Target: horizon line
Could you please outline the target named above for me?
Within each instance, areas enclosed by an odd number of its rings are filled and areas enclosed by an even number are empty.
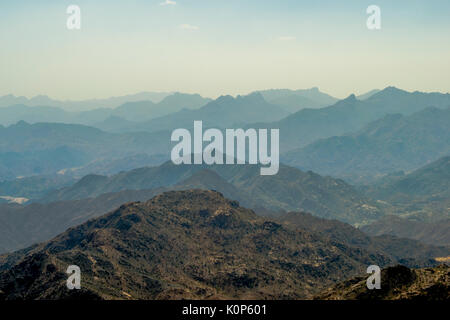
[[[353,95],[358,96],[366,94],[377,90],[382,91],[388,88],[393,88],[410,93],[418,92],[427,93],[431,93],[450,94],[450,90],[446,92],[437,90],[418,90],[420,89],[411,90],[403,89],[393,85],[389,85],[381,89],[375,88],[357,93],[353,91],[342,98],[331,94],[317,86],[315,86],[304,88],[298,88],[294,89],[286,87],[276,87],[253,90],[245,93],[237,93],[233,94],[229,93],[225,93],[215,96],[210,96],[204,95],[198,92],[194,92],[174,90],[141,91],[137,91],[120,95],[115,95],[104,97],[94,97],[82,99],[75,99],[67,98],[63,99],[55,98],[47,94],[37,94],[32,96],[22,95],[18,95],[14,93],[8,93],[0,95],[0,98],[11,96],[14,98],[24,98],[28,100],[39,98],[46,98],[58,102],[69,103],[101,100],[105,100],[149,93],[156,94],[167,94],[168,96],[176,94],[180,94],[199,95],[204,98],[215,99],[225,96],[231,96],[235,98],[239,96],[246,96],[256,92],[259,92],[273,90],[288,90],[292,91],[307,90],[311,90],[316,89],[322,93],[326,94],[338,100],[343,100]]]

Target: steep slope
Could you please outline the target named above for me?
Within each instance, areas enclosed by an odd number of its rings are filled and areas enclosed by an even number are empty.
[[[448,301],[450,298],[450,267],[443,265],[435,268],[419,269],[409,269],[403,266],[390,267],[381,271],[381,289],[377,290],[368,290],[366,284],[367,275],[348,280],[329,289],[316,297],[315,299],[340,300],[402,300],[425,301]]]
[[[410,170],[415,169],[450,153],[450,108],[444,109],[429,108],[408,116],[390,115],[371,123],[357,133],[320,140],[300,149],[294,150],[287,153],[282,157],[283,161],[291,165],[325,174],[351,179],[355,181],[401,170]]]
[[[240,165],[236,166],[224,165],[205,166],[199,165],[185,165],[175,166],[170,161],[158,167],[142,168],[120,173],[111,177],[99,176],[86,176],[74,185],[51,193],[41,201],[47,202],[94,197],[104,193],[115,192],[122,190],[137,190],[171,186],[190,177],[196,172],[205,169],[213,170],[224,179],[238,189],[240,194],[252,202],[245,202],[252,208],[257,209],[262,207],[275,211],[283,210],[290,211],[307,211],[322,217],[337,219],[354,224],[366,224],[380,217],[383,213],[377,204],[364,196],[343,181],[334,179],[330,177],[322,177],[312,172],[303,172],[297,169],[282,165],[277,175],[271,176],[260,176],[259,166],[247,165]],[[208,182],[208,188],[221,190],[222,181],[216,185]],[[234,192],[228,195],[233,196]]]
[[[368,263],[389,264],[389,259],[338,243],[332,243],[312,233],[289,230],[279,224],[259,218],[251,211],[239,206],[237,202],[229,201],[216,192],[194,190],[164,193],[145,203],[129,203],[106,215],[69,230],[48,242],[12,255],[1,256],[0,299],[50,299],[67,298],[74,294],[79,298],[136,299],[225,298],[265,298],[270,299],[291,298],[304,298],[332,283],[361,272]],[[82,292],[68,291],[63,280],[67,266],[77,264],[82,272]]]

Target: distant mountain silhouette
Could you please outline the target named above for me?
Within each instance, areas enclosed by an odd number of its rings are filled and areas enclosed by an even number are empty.
[[[156,104],[150,101],[128,102],[118,107],[112,111],[112,116],[123,117],[125,120],[139,122],[144,121],[163,116],[180,111],[183,109],[197,109],[208,103],[212,99],[206,99],[197,94],[189,94],[175,93],[166,97],[160,102]]]
[[[310,89],[291,90],[287,89],[273,89],[258,91],[263,95],[264,99],[270,103],[281,106],[282,107],[290,112],[295,112],[305,108],[318,108],[328,106],[335,103],[339,100],[327,94],[322,92],[317,88],[312,88]]]
[[[134,100],[126,101],[114,108],[110,107],[106,108],[97,107],[90,110],[82,111],[66,110],[60,107],[58,103],[49,104],[52,106],[45,105],[45,101],[38,105],[30,106],[22,104],[16,104],[5,107],[0,107],[0,124],[9,125],[22,120],[30,123],[47,122],[68,123],[88,125],[97,125],[103,129],[118,131],[123,127],[132,127],[135,122],[141,122],[182,110],[183,109],[194,109],[199,108],[208,103],[211,99],[204,98],[197,94],[190,94],[174,93],[166,97],[157,103],[147,100]],[[112,125],[112,119],[122,119],[123,123],[117,124],[117,127]]]
[[[71,122],[73,115],[69,112],[57,107],[40,106],[32,107],[21,104],[18,104],[0,108],[0,124],[7,126],[14,124],[20,121],[23,121],[31,123],[42,122]]]
[[[84,111],[99,108],[115,108],[126,102],[149,100],[155,103],[159,102],[172,93],[158,92],[142,92],[140,93],[103,99],[95,99],[75,101],[71,101],[69,100],[63,101],[52,99],[44,95],[40,95],[29,99],[22,96],[18,97],[11,94],[0,97],[0,107],[5,107],[20,104],[32,107],[41,106],[59,107],[69,111]]]
[[[356,98],[359,100],[366,100],[373,96],[374,95],[380,92],[382,90],[376,89],[372,89],[374,90],[371,90],[363,94],[357,96]]]
[[[228,128],[237,128],[251,122],[258,121],[270,121],[276,119],[281,119],[290,113],[278,106],[266,102],[261,94],[255,93],[245,96],[239,96],[235,98],[228,96],[222,96],[215,100],[210,102],[198,110],[184,110],[162,117],[151,120],[147,122],[136,125],[132,130],[137,131],[153,131],[173,130],[179,128],[192,128],[194,120],[202,120],[205,127]]]

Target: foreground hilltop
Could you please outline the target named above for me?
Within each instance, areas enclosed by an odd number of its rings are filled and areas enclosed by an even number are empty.
[[[398,266],[386,268],[381,273],[381,289],[377,290],[367,290],[366,281],[367,276],[354,278],[329,289],[315,299],[342,300],[450,300],[450,267],[446,265],[442,265],[434,268],[416,269],[410,269],[399,264]]]
[[[197,298],[288,299],[307,298],[333,284],[359,274],[370,264],[386,265],[393,262],[383,254],[354,247],[305,230],[293,230],[275,222],[258,217],[253,211],[240,207],[237,202],[225,199],[220,193],[212,191],[189,190],[165,192],[144,203],[129,203],[101,217],[70,229],[48,242],[11,254],[0,256],[0,299],[55,299],[79,297],[91,299],[166,299]],[[67,277],[65,271],[69,265],[79,265],[82,273],[82,290],[69,291],[65,285]]]

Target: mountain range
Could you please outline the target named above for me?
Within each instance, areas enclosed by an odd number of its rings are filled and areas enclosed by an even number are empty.
[[[441,109],[430,107],[407,116],[399,114],[387,115],[366,125],[363,129],[351,134],[333,137],[316,141],[305,147],[290,151],[283,155],[282,160],[288,164],[307,170],[312,170],[318,173],[342,178],[357,182],[368,181],[372,178],[401,170],[409,171],[420,167],[450,153],[450,108]],[[385,188],[387,193],[391,192]]]
[[[309,89],[290,90],[288,89],[273,89],[258,91],[264,98],[269,103],[280,106],[290,112],[295,112],[305,108],[319,108],[328,106],[335,103],[339,100],[321,91],[316,87]]]
[[[32,106],[21,104],[12,105],[0,108],[0,124],[5,125],[10,125],[20,121],[25,121],[30,123],[47,122],[67,123],[76,124],[105,126],[110,118],[117,118],[123,121],[123,125],[128,124],[132,124],[137,121],[141,122],[173,113],[185,109],[192,109],[199,108],[208,103],[212,99],[204,98],[197,94],[189,94],[175,93],[167,96],[159,102],[155,103],[149,100],[131,101],[126,102],[114,108],[97,108],[85,111],[76,111],[66,110],[59,107],[44,105]],[[112,128],[118,130],[121,128]]]
[[[307,214],[291,213],[287,214],[283,212],[282,208],[294,210],[309,210],[316,215],[352,221],[371,221],[379,218],[380,208],[369,209],[370,200],[365,199],[349,187],[342,184],[335,189],[328,187],[336,184],[332,180],[325,184],[320,176],[310,176],[291,168],[283,168],[283,176],[293,177],[297,184],[283,183],[283,180],[255,182],[249,183],[257,176],[248,168],[244,168],[237,172],[221,171],[215,167],[222,176],[236,178],[233,183],[227,181],[214,170],[206,169],[193,170],[193,166],[180,169],[174,173],[183,177],[169,181],[172,177],[167,175],[173,165],[168,163],[160,167],[140,169],[108,178],[100,176],[87,176],[73,186],[62,189],[56,193],[52,192],[54,199],[46,199],[48,203],[33,203],[26,205],[3,205],[0,209],[0,219],[2,223],[0,241],[0,249],[4,251],[16,250],[35,243],[47,240],[70,227],[82,223],[91,218],[99,216],[123,203],[134,201],[145,201],[153,196],[169,190],[185,190],[196,189],[220,191],[225,197],[238,201],[241,205],[252,208],[260,215],[266,215],[283,222],[289,222],[298,227],[323,234],[324,237],[330,237],[369,249],[373,249],[373,242],[360,231],[342,222],[335,220],[328,220]],[[386,250],[385,240],[392,248],[388,250],[393,254],[392,258],[398,259],[403,256],[422,257],[433,252],[429,249],[406,239],[393,241],[391,237],[379,237],[376,250]],[[124,185],[124,181],[133,182],[136,176],[141,176],[140,185]],[[298,195],[299,199],[280,196],[290,191]],[[307,190],[316,183],[323,189]],[[339,188],[346,188],[348,192],[336,193]],[[399,233],[398,237],[414,238]],[[442,240],[436,244],[447,245]],[[153,185],[147,181],[159,181]],[[105,186],[114,186],[106,190]],[[414,250],[403,249],[413,247]]]
[[[141,132],[117,134],[105,132],[95,128],[81,125],[52,123],[45,123],[29,124],[22,121],[16,124],[5,128],[0,126],[0,180],[10,180],[20,176],[54,174],[61,170],[84,166],[94,162],[105,160],[113,161],[145,153],[154,156],[164,154],[167,160],[170,148],[170,132],[149,133]]]
[[[368,99],[362,101],[357,99],[355,95],[351,95],[347,98],[327,107],[318,109],[304,109],[290,115],[278,121],[266,123],[259,123],[249,124],[248,127],[255,128],[276,128],[280,130],[280,150],[283,152],[304,147],[317,140],[347,134],[361,130],[364,126],[389,114],[395,114],[410,115],[431,106],[442,109],[450,107],[450,94],[433,93],[411,92],[404,91],[393,87],[388,87],[370,96]]]
[[[450,156],[445,156],[407,174],[403,172],[393,176],[388,177],[376,183],[366,192],[377,198],[394,202],[401,201],[405,203],[418,198],[439,198],[450,197]]]
[[[214,100],[195,94],[173,93],[146,93],[100,100],[78,101],[59,101],[43,96],[32,98],[0,96],[0,300],[19,299],[254,299],[448,299],[449,271],[446,265],[450,252],[450,94],[410,92],[391,87],[339,100],[315,88],[303,90],[274,89],[258,91],[242,96],[222,96]],[[191,129],[195,120],[202,120],[204,128],[280,129],[281,164],[275,176],[261,176],[260,165],[175,165],[169,159],[171,131],[178,128]],[[82,272],[82,290],[68,291],[65,285],[67,265],[80,265]],[[368,291],[365,285],[367,265],[382,266],[382,290]]]
[[[265,209],[277,212],[281,210],[290,211],[295,210],[307,211],[321,217],[338,219],[354,224],[366,224],[377,219],[382,216],[382,212],[377,204],[364,196],[352,187],[343,181],[321,176],[312,172],[306,172],[290,167],[281,165],[278,174],[273,176],[260,176],[259,166],[251,165],[228,166],[224,165],[175,165],[169,161],[160,166],[154,167],[146,167],[120,173],[112,176],[90,175],[84,177],[73,185],[50,193],[39,201],[46,202],[80,199],[97,196],[105,193],[116,192],[123,190],[139,190],[173,186],[182,182],[196,188],[207,186],[207,188],[222,191],[228,196],[239,195],[240,201],[254,209]],[[226,193],[232,189],[234,193]],[[209,171],[215,171],[215,176]]]
[[[386,176],[371,184],[359,188],[359,190],[371,198],[393,205],[392,210],[387,211],[392,214],[406,218],[413,221],[432,222],[436,222],[450,219],[450,186],[449,182],[450,172],[450,157],[446,156],[441,158],[407,174],[403,172],[399,172]]]
[[[135,131],[146,131],[151,132],[168,130],[172,131],[179,128],[192,128],[195,120],[202,120],[205,127],[224,128],[238,128],[252,122],[259,121],[264,122],[281,119],[289,115],[289,112],[278,106],[267,102],[260,93],[253,93],[246,96],[238,96],[235,98],[231,96],[222,96],[199,109],[193,110],[184,110],[151,120],[146,122],[140,123],[129,129]]]
[[[0,126],[0,180],[10,180],[19,176],[42,175],[54,174],[61,170],[83,167],[93,162],[106,164],[105,160],[115,161],[138,155],[150,156],[165,155],[167,160],[171,145],[170,136],[172,130],[178,128],[191,128],[194,120],[204,120],[204,127],[226,128],[230,127],[275,128],[280,130],[280,146],[283,159],[300,168],[307,168],[309,160],[319,173],[341,175],[349,179],[367,174],[371,176],[400,167],[406,163],[408,171],[444,153],[445,139],[436,140],[435,135],[440,133],[429,129],[430,122],[436,117],[442,116],[436,126],[445,126],[446,107],[450,104],[450,95],[446,94],[417,92],[411,93],[390,87],[373,94],[365,100],[361,101],[352,96],[329,107],[317,109],[304,109],[291,115],[281,107],[266,102],[262,94],[258,93],[238,97],[224,96],[210,102],[196,95],[173,94],[158,103],[158,110],[182,110],[147,121],[130,121],[123,118],[129,109],[135,112],[130,118],[144,120],[147,109],[155,109],[145,102],[136,102],[117,108],[119,116],[106,116],[103,109],[89,111],[82,118],[84,122],[92,122],[106,130],[119,132],[130,131],[125,133],[108,133],[91,127],[73,124],[53,123],[38,123],[30,125],[22,121],[7,127]],[[380,126],[377,132],[385,132],[387,150],[378,145],[381,154],[377,157],[391,157],[391,149],[399,146],[393,131],[402,129],[405,134],[423,134],[420,157],[410,157],[401,149],[397,152],[400,159],[397,166],[376,161],[365,171],[370,171],[374,165],[376,172],[357,172],[350,174],[344,172],[346,163],[326,163],[330,157],[321,157],[316,161],[315,154],[320,154],[320,146],[327,143],[318,139],[364,130],[363,126]],[[348,134],[339,138],[351,147],[358,148],[362,142]],[[37,109],[32,113],[48,119],[64,111],[51,109],[46,116]],[[44,155],[53,152],[59,164],[52,165]],[[430,108],[411,116],[414,111],[423,109],[432,104],[438,109]],[[311,143],[307,150],[312,154],[302,155],[302,148]],[[398,129],[382,127],[385,125],[402,126]],[[398,115],[386,116],[391,113],[405,114],[404,119]],[[13,167],[8,166],[15,159],[20,159]],[[13,116],[18,119],[22,117],[20,113]],[[1,110],[16,110],[12,107]],[[266,122],[275,119],[281,119],[275,122]],[[423,141],[423,139],[434,139],[433,141]],[[187,105],[195,109],[183,108]],[[251,124],[252,120],[261,122]],[[200,107],[201,102],[207,104]],[[347,171],[355,169],[351,166]],[[441,147],[442,151],[435,151]],[[38,107],[25,107],[31,109]]]
[[[142,92],[140,93],[102,99],[95,99],[75,101],[65,100],[67,101],[56,100],[44,95],[39,95],[31,98],[27,98],[22,96],[15,96],[11,94],[0,97],[0,107],[6,107],[20,104],[32,107],[41,106],[59,107],[60,108],[71,111],[84,111],[99,108],[115,108],[127,102],[140,101],[148,100],[157,103],[173,93],[159,92]]]
[[[226,200],[220,193],[212,191],[190,190],[163,193],[146,202],[137,202],[125,204],[105,215],[68,230],[49,241],[13,253],[0,256],[0,300],[28,299],[61,299],[66,298],[89,299],[221,299],[290,299],[311,297],[332,284],[361,273],[369,263],[385,266],[396,262],[379,251],[372,251],[327,238],[306,229],[295,228],[259,217],[253,211],[243,208],[235,201]],[[71,291],[65,287],[66,267],[76,264],[82,272],[82,289]]]

